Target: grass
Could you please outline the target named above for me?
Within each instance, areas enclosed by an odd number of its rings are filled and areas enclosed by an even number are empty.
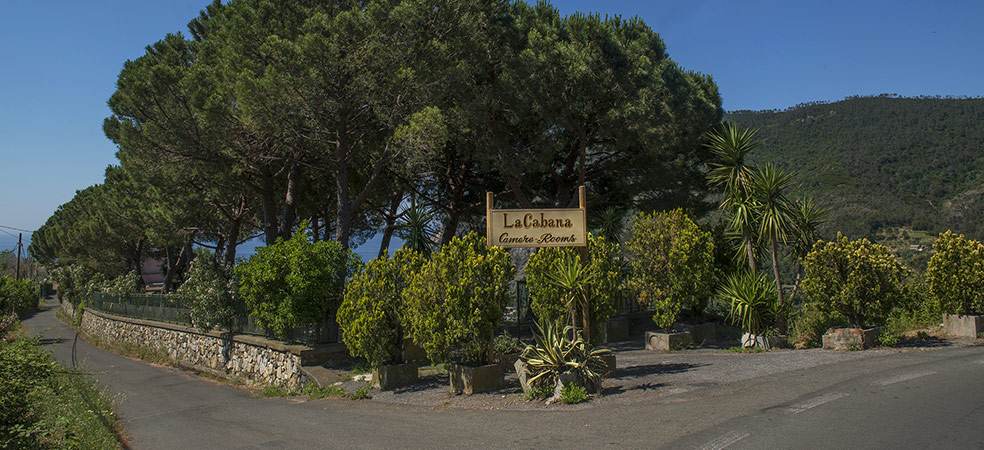
[[[319,388],[315,382],[308,382],[300,391],[289,389],[274,385],[267,385],[261,390],[253,394],[251,398],[296,397],[294,396],[306,395],[309,400],[321,399],[329,397],[334,398],[347,398],[355,400],[367,399],[371,399],[370,387],[368,383],[361,387],[350,393],[346,392],[341,386],[335,385],[331,385]]]
[[[50,354],[41,347],[36,339],[17,339],[7,342],[0,342],[0,376],[4,381],[0,386],[0,420],[4,425],[0,430],[0,448],[78,448],[117,449],[122,447],[121,428],[113,409],[113,403],[107,393],[97,388],[95,382],[87,373],[69,369],[54,361]]]

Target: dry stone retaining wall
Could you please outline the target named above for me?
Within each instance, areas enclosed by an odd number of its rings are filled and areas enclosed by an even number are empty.
[[[249,384],[271,384],[290,389],[299,388],[305,380],[301,370],[303,353],[311,353],[312,349],[302,345],[290,345],[259,337],[242,335],[226,336],[216,332],[205,332],[186,326],[128,318],[86,309],[83,313],[80,326],[81,331],[102,341],[120,345],[130,345],[148,348],[165,354],[174,361],[195,369],[231,378],[236,378]],[[76,312],[70,303],[62,302],[63,312],[74,318]]]

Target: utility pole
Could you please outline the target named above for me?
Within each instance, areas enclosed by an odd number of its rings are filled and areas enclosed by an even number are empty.
[[[22,237],[22,233],[19,233],[18,238],[17,256],[16,271],[15,279],[18,280],[20,279],[20,261],[21,257]]]

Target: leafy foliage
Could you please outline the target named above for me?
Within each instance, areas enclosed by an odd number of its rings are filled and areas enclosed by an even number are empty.
[[[804,260],[804,288],[818,310],[825,312],[835,311],[847,319],[852,327],[870,326],[884,323],[886,316],[896,304],[902,300],[902,283],[907,271],[884,246],[870,243],[867,239],[852,241],[839,233],[837,239],[831,242],[818,242]]]
[[[584,301],[589,305],[591,319],[594,325],[604,325],[612,313],[622,285],[623,272],[619,255],[620,246],[607,240],[603,237],[588,234],[588,260],[581,262],[578,249],[569,247],[551,247],[541,248],[531,256],[524,270],[527,277],[527,284],[530,292],[531,308],[536,317],[548,320],[558,320],[566,316],[573,321],[571,314],[581,307],[577,302]],[[557,276],[563,273],[568,274],[567,289],[558,283]],[[572,293],[576,296],[583,296],[571,304]]]
[[[403,293],[410,279],[423,267],[424,261],[416,251],[402,248],[390,258],[385,255],[369,262],[347,282],[343,299],[336,316],[342,331],[342,339],[353,356],[363,357],[374,366],[400,362],[403,339],[410,333]]]
[[[193,260],[188,271],[188,278],[173,295],[191,310],[191,321],[195,327],[207,331],[217,327],[232,331],[234,325],[234,319],[238,311],[235,306],[236,298],[236,287],[232,269],[216,262],[202,254]]]
[[[50,355],[34,339],[17,339],[9,342],[0,339],[0,400],[0,448],[51,449],[85,449],[89,448],[112,449],[122,447],[115,433],[116,418],[109,400],[104,393],[98,390],[93,380],[82,373],[70,371],[53,360]]]
[[[672,327],[683,307],[688,307],[696,319],[701,319],[717,277],[714,258],[714,244],[710,233],[702,231],[680,208],[672,211],[648,214],[640,213],[634,218],[631,227],[631,236],[626,245],[629,252],[632,272],[629,284],[638,294],[639,302],[655,309],[654,321],[662,328]]]
[[[501,320],[504,308],[508,301],[508,285],[516,271],[507,252],[498,247],[488,248],[484,237],[473,232],[462,238],[455,238],[432,257],[410,281],[402,296],[407,304],[413,340],[421,344],[431,361],[435,363],[446,362],[456,359],[467,365],[481,365],[487,362],[488,350],[496,327]]]
[[[349,250],[343,250],[338,242],[311,242],[311,236],[303,229],[287,240],[279,240],[276,244],[261,248],[247,261],[234,269],[240,295],[259,325],[285,336],[299,324],[318,323],[332,318],[341,300],[344,280],[359,267],[358,257]]]
[[[745,332],[757,336],[763,335],[766,330],[771,327],[782,314],[776,293],[775,285],[771,283],[763,273],[756,273],[748,271],[743,271],[738,273],[728,275],[717,291],[717,296],[730,303],[730,313],[728,318]]]
[[[38,294],[29,280],[16,280],[15,278],[5,275],[0,275],[0,315],[5,315],[10,312],[23,311],[33,308],[36,304]]]
[[[934,253],[930,260],[925,274],[931,298],[943,312],[954,314],[984,314],[984,244],[947,231],[941,234],[933,246]]]
[[[587,392],[585,387],[577,385],[573,383],[566,383],[561,390],[561,399],[564,404],[575,404],[583,402],[587,399]]]

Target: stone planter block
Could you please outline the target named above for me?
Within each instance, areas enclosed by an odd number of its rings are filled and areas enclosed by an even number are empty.
[[[608,320],[605,330],[606,333],[604,342],[621,342],[630,340],[630,321],[628,317],[615,317]]]
[[[616,354],[609,354],[607,355],[603,355],[602,358],[606,365],[606,369],[602,374],[602,378],[610,378],[615,376],[616,371],[617,367],[616,362]]]
[[[688,347],[692,343],[691,334],[688,332],[672,332],[668,333],[660,332],[650,332],[645,333],[645,340],[646,350],[651,351],[669,351]]]
[[[426,352],[419,346],[415,344],[412,340],[404,339],[403,343],[402,354],[403,362],[427,361],[427,357]]]
[[[418,370],[416,364],[400,364],[396,365],[384,365],[374,368],[372,372],[372,381],[380,390],[385,391],[392,390],[413,384],[418,380]]]
[[[765,349],[788,347],[788,340],[787,336],[774,336],[754,335],[747,333],[743,333],[740,343],[743,348],[759,347]]]
[[[831,328],[822,336],[823,346],[824,349],[842,350],[849,350],[853,349],[860,350],[874,347],[878,345],[878,336],[883,332],[883,327],[868,328],[870,329],[848,328]]]
[[[514,364],[514,369],[518,376],[519,381],[524,394],[527,394],[530,389],[528,381],[529,376],[526,371],[526,364],[522,359],[517,359]]]
[[[984,316],[978,315],[963,315],[949,314],[943,313],[943,324],[944,332],[951,336],[977,338],[984,329]]]
[[[504,354],[498,353],[494,353],[490,359],[490,362],[497,364],[501,367],[504,374],[515,370],[515,363],[519,358],[520,352],[515,352],[513,353],[508,353]]]
[[[486,392],[495,390],[503,384],[503,371],[499,364],[492,364],[475,367],[464,366],[455,364],[449,366],[449,375],[451,387],[451,391],[456,394],[463,393],[469,395],[476,393]]]

